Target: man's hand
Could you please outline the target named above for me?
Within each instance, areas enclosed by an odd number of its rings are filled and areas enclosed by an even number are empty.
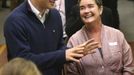
[[[95,52],[95,50],[94,49],[99,47],[99,43],[94,41],[94,39],[91,39],[89,40],[83,44],[84,48],[84,55],[90,54]]]
[[[67,50],[66,51],[66,60],[68,61],[72,61],[79,62],[79,59],[84,56],[90,53],[94,53],[95,52],[94,49],[97,48],[98,48],[98,43],[96,42],[92,39],[91,39],[86,42],[75,47],[71,48]]]
[[[66,60],[68,61],[72,61],[79,62],[79,59],[85,55],[83,55],[84,47],[76,47],[66,50]]]

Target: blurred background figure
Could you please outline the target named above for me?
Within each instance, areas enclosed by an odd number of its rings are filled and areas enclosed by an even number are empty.
[[[11,0],[11,8],[10,6],[11,10],[12,10],[22,3],[24,0]]]
[[[78,2],[78,0],[65,0],[65,8],[66,16],[66,20],[68,20],[70,13],[70,12],[74,5],[75,6]]]
[[[14,58],[14,59],[10,61],[6,64],[0,69],[0,75],[41,75],[40,71],[38,69],[35,64],[31,61],[21,58]]]
[[[102,0],[103,2],[103,6],[110,8],[112,10],[113,20],[113,27],[117,29],[120,29],[120,25],[119,27],[120,23],[119,19],[118,6],[118,0]]]
[[[4,44],[0,44],[0,67],[1,67],[8,62],[7,56],[7,52],[6,45]]]
[[[55,7],[59,12],[61,16],[63,29],[63,38],[65,39],[67,36],[65,32],[65,26],[66,20],[65,7],[65,0],[56,0],[55,3]]]
[[[9,8],[9,6],[7,6],[7,0],[2,0],[2,8]]]

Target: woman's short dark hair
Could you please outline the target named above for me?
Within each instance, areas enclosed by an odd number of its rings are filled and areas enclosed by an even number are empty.
[[[100,7],[104,4],[103,3],[102,0],[95,0],[95,1],[99,8]],[[79,4],[80,2],[82,0],[79,0]]]

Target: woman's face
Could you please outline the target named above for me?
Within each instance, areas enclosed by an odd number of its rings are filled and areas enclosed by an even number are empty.
[[[99,8],[96,3],[95,0],[81,0],[80,3],[80,14],[81,18],[85,24],[87,24],[95,22],[98,20],[101,20],[99,19],[102,12],[102,7]]]

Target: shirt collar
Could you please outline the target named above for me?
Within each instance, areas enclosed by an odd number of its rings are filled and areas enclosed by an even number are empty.
[[[49,9],[48,9],[42,13],[44,14],[42,15],[41,16],[42,12],[41,12],[33,6],[33,5],[30,0],[28,0],[28,2],[30,6],[32,11],[42,23],[44,22],[46,18],[45,19],[46,15],[47,13],[48,15]]]

